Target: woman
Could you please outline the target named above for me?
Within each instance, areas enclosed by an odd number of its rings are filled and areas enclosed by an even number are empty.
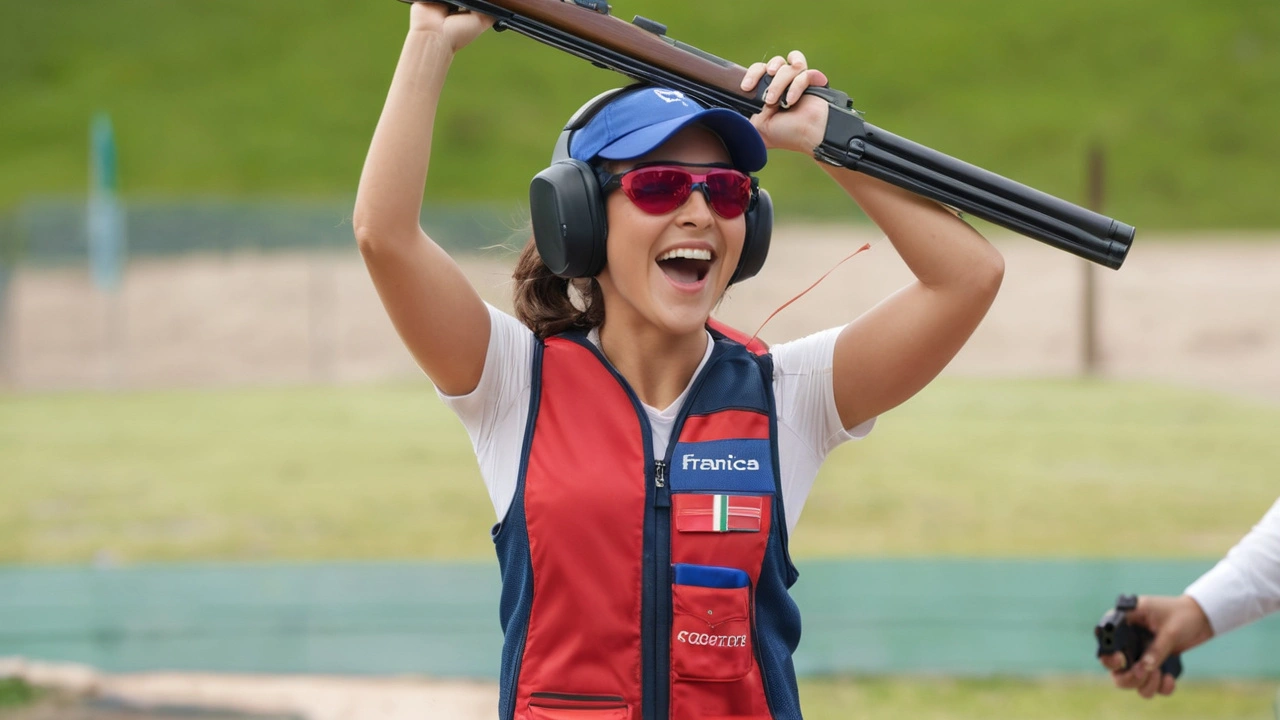
[[[763,166],[769,148],[811,154],[823,136],[828,105],[802,91],[826,80],[798,51],[750,67],[741,86],[750,91],[767,75],[772,78],[764,110],[749,121],[724,110],[706,110],[675,90],[633,87],[594,103],[565,130],[557,162],[534,182],[531,209],[538,241],[526,247],[516,270],[516,319],[484,304],[451,258],[422,232],[418,222],[439,95],[454,55],[492,23],[488,18],[420,2],[412,7],[411,26],[361,178],[354,219],[357,241],[385,307],[407,347],[469,430],[500,523],[493,529],[505,584],[500,607],[504,632],[500,708],[502,718],[800,718],[791,654],[799,641],[799,616],[786,591],[797,578],[785,546],[821,461],[835,445],[868,432],[876,416],[910,398],[940,372],[968,338],[994,299],[1003,274],[1002,258],[982,237],[945,208],[870,178],[819,163],[885,232],[917,280],[848,324],[756,354],[708,327],[709,314],[732,280],[753,275],[767,248],[768,206],[748,175]]]

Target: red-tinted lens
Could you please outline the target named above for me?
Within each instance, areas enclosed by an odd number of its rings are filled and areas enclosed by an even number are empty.
[[[651,214],[665,214],[678,208],[687,200],[692,190],[693,180],[691,173],[679,167],[650,167],[635,170],[625,174],[622,180],[622,188],[629,199],[644,212]]]
[[[706,174],[704,182],[712,209],[718,214],[727,219],[735,218],[744,213],[750,204],[751,182],[749,177],[742,173],[734,170],[712,170]]]
[[[733,219],[744,213],[750,203],[751,191],[751,182],[748,176],[736,170],[724,169],[713,169],[704,174],[695,174],[681,167],[669,166],[657,166],[636,169],[623,174],[621,185],[628,198],[643,211],[652,214],[664,214],[674,211],[686,202],[695,186],[700,185],[705,188],[709,203],[714,212],[727,219]]]

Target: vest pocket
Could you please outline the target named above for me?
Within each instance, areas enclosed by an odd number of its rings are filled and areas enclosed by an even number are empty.
[[[536,692],[531,694],[528,707],[528,720],[630,720],[629,708],[621,696]]]
[[[749,576],[743,571],[731,568],[677,564],[674,568],[671,664],[673,674],[681,679],[708,681],[733,681],[744,677],[754,668],[754,657],[751,642]]]

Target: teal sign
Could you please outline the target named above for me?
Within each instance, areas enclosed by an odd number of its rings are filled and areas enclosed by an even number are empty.
[[[117,195],[117,156],[112,125],[109,117],[102,112],[93,118],[90,134],[90,185],[86,221],[87,240],[90,270],[95,287],[111,293],[119,288],[122,276],[125,254],[125,213]]]

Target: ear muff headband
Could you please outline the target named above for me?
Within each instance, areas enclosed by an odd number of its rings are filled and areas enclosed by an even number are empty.
[[[604,198],[595,170],[590,164],[570,157],[570,145],[573,135],[605,107],[624,94],[649,88],[648,84],[634,84],[601,93],[580,107],[567,122],[554,145],[551,165],[536,175],[530,183],[530,210],[536,246],[543,261],[554,274],[568,278],[595,277],[605,266],[608,229]],[[746,230],[742,253],[729,284],[754,277],[764,265],[770,244],[773,215],[772,199],[764,189],[758,189],[745,215]]]

